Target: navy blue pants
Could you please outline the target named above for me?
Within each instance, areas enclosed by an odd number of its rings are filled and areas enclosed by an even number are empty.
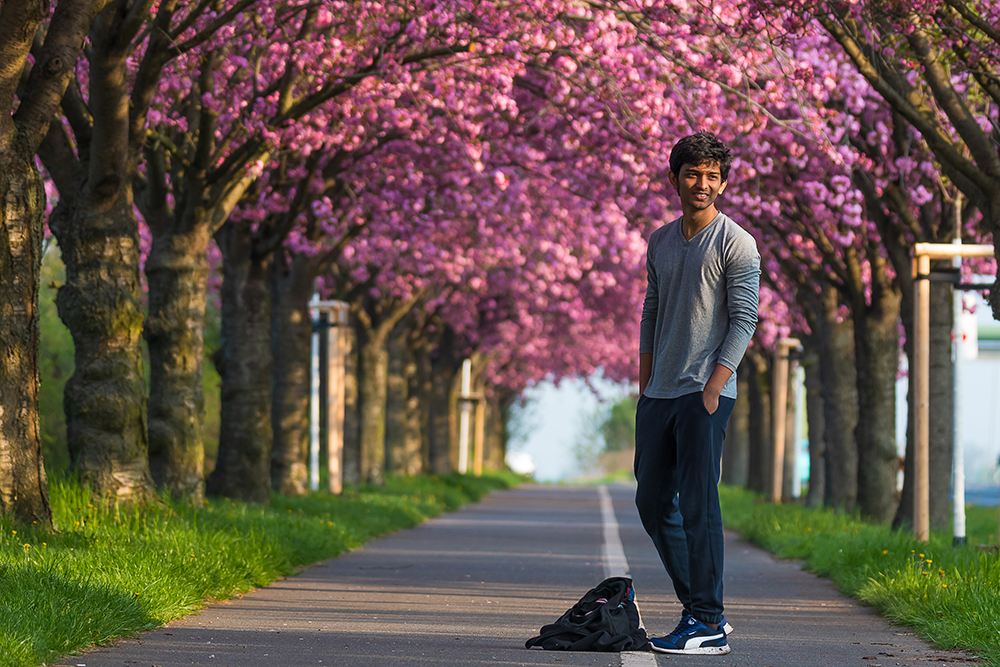
[[[723,579],[724,557],[723,532],[717,485],[721,474],[721,458],[727,423],[735,403],[734,399],[721,397],[717,411],[710,414],[704,405],[701,391],[672,399],[659,399],[643,396],[639,399],[636,416],[636,447],[634,468],[637,481],[636,504],[643,526],[651,538],[685,611],[704,623],[719,623],[723,613]]]

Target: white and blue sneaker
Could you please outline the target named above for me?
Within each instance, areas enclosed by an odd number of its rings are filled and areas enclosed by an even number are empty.
[[[692,616],[685,616],[674,631],[664,637],[650,638],[650,646],[653,651],[671,654],[706,655],[721,655],[730,653],[731,649],[727,641],[727,634],[721,622],[719,630],[713,630]]]

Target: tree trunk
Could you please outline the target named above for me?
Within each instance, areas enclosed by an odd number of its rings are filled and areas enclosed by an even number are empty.
[[[393,298],[380,299],[362,298],[353,308],[357,323],[356,328],[359,351],[359,371],[358,375],[360,407],[361,480],[373,484],[384,484],[386,468],[386,423],[389,357],[388,342],[391,333],[398,323],[414,308],[420,297],[418,292],[405,301]]]
[[[511,397],[505,397],[499,391],[487,397],[485,437],[484,442],[484,470],[499,471],[505,469],[506,442],[507,442],[505,421],[506,405],[515,399]]]
[[[952,351],[953,310],[952,287],[949,283],[931,282],[930,314],[929,441],[929,475],[930,527],[936,531],[946,531],[951,524],[951,477],[953,464],[954,406],[954,384]],[[894,527],[912,526],[914,505],[913,486],[915,391],[912,371],[908,378],[908,412],[903,482],[899,505],[893,523]],[[913,281],[906,281],[901,309],[906,337],[904,350],[913,368]],[[906,301],[906,292],[910,292],[910,300]]]
[[[359,377],[358,344],[354,326],[347,326],[346,333],[347,348],[345,352],[345,415],[343,464],[345,484],[357,484],[360,480],[360,462],[361,458],[359,400]]]
[[[951,494],[954,437],[954,371],[952,355],[953,307],[953,291],[951,285],[946,283],[932,283],[930,305],[930,347],[929,404],[930,408],[929,439],[929,476],[930,526],[932,530],[947,531],[952,523]]]
[[[272,333],[273,367],[272,412],[273,445],[271,459],[271,484],[274,489],[283,495],[305,495],[308,490],[308,457],[311,350],[312,325],[308,305],[314,286],[317,261],[299,254],[287,260],[280,251],[272,261]]]
[[[815,352],[812,342],[819,337],[814,335],[808,349],[808,354],[802,361],[805,375],[807,423],[809,446],[809,476],[806,503],[808,507],[821,507],[824,501],[826,482],[826,463],[825,420],[819,357]]]
[[[785,502],[793,500],[794,479],[797,473],[796,465],[798,444],[795,437],[798,414],[793,381],[795,376],[794,372],[795,364],[790,363],[785,410],[785,432],[784,457],[782,469],[782,497]]]
[[[433,368],[430,342],[423,336],[415,335],[408,339],[415,368],[411,381],[410,394],[415,400],[415,415],[411,415],[410,419],[414,420],[420,442],[421,471],[426,473],[435,472],[432,448],[431,419],[431,407],[433,400]]]
[[[858,393],[858,424],[855,431],[858,447],[858,506],[866,517],[878,521],[890,520],[898,505],[897,476],[899,462],[895,434],[896,395],[895,385],[899,364],[899,316],[900,294],[894,285],[873,286],[872,305],[863,308],[855,307],[855,351]]]
[[[146,384],[141,348],[143,313],[141,298],[139,233],[132,202],[131,179],[123,173],[113,182],[119,187],[102,189],[102,184],[81,183],[75,193],[64,192],[50,220],[66,269],[66,281],[59,289],[56,301],[60,317],[74,338],[75,369],[64,390],[68,448],[73,469],[96,498],[144,501],[154,495],[149,459],[146,418]]]
[[[407,465],[406,440],[408,392],[409,388],[406,373],[408,351],[405,345],[406,331],[404,325],[397,325],[388,340],[387,391],[385,434],[385,457],[387,473],[406,474]]]
[[[402,456],[396,469],[400,474],[415,475],[426,471],[424,438],[426,431],[426,409],[422,387],[423,380],[420,373],[418,357],[415,351],[418,347],[417,341],[420,337],[415,319],[411,317],[403,320],[405,324],[404,334],[398,339],[399,353],[403,362],[401,370],[405,383],[405,403],[403,407],[401,450]]]
[[[746,355],[748,371],[748,386],[749,416],[748,420],[749,450],[748,477],[747,485],[750,490],[759,493],[770,493],[771,443],[771,417],[770,386],[767,359],[755,350],[748,350]]]
[[[749,458],[749,420],[750,416],[749,389],[749,381],[748,376],[751,372],[752,365],[745,360],[740,363],[737,373],[738,392],[736,403],[727,428],[722,463],[722,481],[727,484],[740,487],[747,486],[749,472],[748,468]]]
[[[838,311],[840,303],[837,290],[831,286],[825,286],[821,293],[818,317],[819,369],[823,406],[824,438],[826,446],[826,480],[825,505],[852,513],[857,503],[858,473],[858,448],[855,432],[858,421],[858,401],[853,322],[849,319],[838,320]]]
[[[386,421],[388,368],[389,356],[386,344],[386,336],[377,328],[373,329],[359,324],[357,331],[359,346],[360,443],[361,447],[360,470],[361,481],[373,484],[383,484],[385,479]]]
[[[43,184],[32,157],[16,141],[13,146],[0,145],[0,321],[4,322],[0,330],[0,514],[9,514],[22,524],[52,527],[52,517],[42,456],[39,419],[39,326],[38,303],[45,202]]]
[[[268,280],[270,257],[260,258],[253,253],[253,234],[248,225],[228,221],[214,237],[223,255],[223,281],[221,291],[221,346],[213,359],[221,377],[221,421],[218,458],[206,485],[207,494],[267,504],[270,500],[270,461],[272,438],[271,413],[271,325]]]
[[[64,389],[68,449],[73,469],[96,497],[144,501],[154,495],[149,463],[146,386],[141,347],[143,320],[139,235],[132,190],[136,156],[129,143],[129,111],[126,50],[114,46],[118,24],[108,13],[94,27],[91,36],[88,107],[94,118],[92,135],[80,149],[79,162],[61,124],[53,126],[39,152],[59,188],[60,200],[48,223],[58,241],[66,271],[65,283],[59,290],[56,301],[60,317],[74,337],[75,370]]]
[[[207,253],[208,225],[196,221],[184,225],[186,214],[180,221],[183,230],[154,232],[152,246],[145,268],[149,287],[149,312],[144,331],[149,350],[151,382],[148,419],[150,469],[158,488],[168,491],[174,499],[189,499],[195,505],[203,501],[204,449],[202,428],[204,417],[204,399],[202,379],[204,323],[208,269]]]
[[[455,350],[454,332],[448,327],[439,342],[436,355],[432,357],[431,370],[432,374],[431,385],[432,393],[429,403],[431,470],[436,474],[446,474],[457,469],[458,455],[458,443],[455,436],[454,387],[457,373],[462,363]]]

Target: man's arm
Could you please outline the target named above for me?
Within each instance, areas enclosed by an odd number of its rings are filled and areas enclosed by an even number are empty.
[[[659,302],[658,285],[654,263],[651,255],[653,249],[647,245],[647,257],[646,261],[647,275],[647,287],[643,303],[640,325],[639,358],[639,396],[643,395],[652,374],[655,331]]]
[[[734,372],[727,367],[721,364],[717,364],[712,374],[703,391],[703,402],[708,412],[712,415],[718,408],[721,392],[727,382]]]
[[[642,396],[650,378],[652,373],[653,355],[652,353],[641,353],[639,356],[639,396]]]

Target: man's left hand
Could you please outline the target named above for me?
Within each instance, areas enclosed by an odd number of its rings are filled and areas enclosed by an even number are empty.
[[[709,414],[714,414],[719,406],[720,393],[708,387],[706,387],[702,394],[703,402],[704,405]]]

